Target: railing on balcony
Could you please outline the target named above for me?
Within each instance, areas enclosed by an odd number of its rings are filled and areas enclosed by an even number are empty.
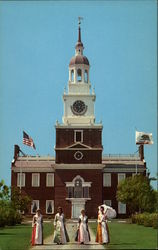
[[[104,159],[102,160],[109,160],[112,159],[112,160],[116,159],[114,160],[119,159],[119,160],[122,159],[130,159],[135,160],[133,159],[137,160],[141,159],[140,158],[139,154],[103,154],[102,158]]]

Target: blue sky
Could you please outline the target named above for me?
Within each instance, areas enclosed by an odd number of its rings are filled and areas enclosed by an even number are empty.
[[[79,15],[84,18],[81,26],[82,32],[82,41],[85,48],[84,53],[90,61],[90,81],[96,92],[96,103],[95,107],[96,121],[102,120],[103,126],[103,138],[104,154],[131,154],[137,151],[135,143],[135,130],[153,133],[154,142],[153,146],[145,146],[145,159],[152,176],[156,176],[157,168],[157,86],[157,43],[157,24],[156,1],[152,0],[140,1],[112,1],[107,1],[7,1],[0,2],[0,112],[1,116],[0,145],[0,179],[4,179],[6,183],[10,186],[10,169],[13,156],[14,144],[18,144],[26,154],[36,155],[34,150],[22,144],[22,131],[25,130],[34,140],[39,155],[54,155],[55,135],[54,125],[57,119],[60,123],[63,112],[62,93],[68,81],[68,68],[69,62],[75,51],[74,49],[77,39],[77,19]]]

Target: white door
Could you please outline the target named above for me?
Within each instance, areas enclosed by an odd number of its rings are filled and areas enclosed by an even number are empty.
[[[72,218],[78,218],[80,216],[81,212],[81,210],[85,208],[85,202],[80,202],[82,203],[76,202],[75,204],[75,201],[72,205]]]

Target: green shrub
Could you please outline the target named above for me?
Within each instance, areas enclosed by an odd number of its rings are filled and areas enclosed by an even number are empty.
[[[158,214],[154,213],[156,214],[153,214],[153,217],[152,220],[153,218],[152,222],[152,226],[154,229],[158,229]]]
[[[145,215],[144,218],[144,224],[143,222],[144,226],[148,227],[152,227],[153,222],[153,218],[152,214],[147,214],[149,215]]]
[[[158,228],[158,214],[154,213],[141,213],[143,214],[138,214],[132,215],[132,223],[135,223],[139,225],[143,225],[147,227],[149,227]]]
[[[0,227],[4,227],[5,225],[12,226],[16,224],[20,224],[22,220],[22,218],[21,214],[7,203],[3,204],[1,202],[0,211]]]

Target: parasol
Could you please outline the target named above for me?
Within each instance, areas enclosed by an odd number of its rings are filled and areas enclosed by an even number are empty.
[[[116,213],[115,209],[112,208],[112,207],[105,205],[107,204],[103,204],[99,206],[100,209],[101,206],[104,207],[104,211],[107,217],[107,218],[111,219],[115,218],[117,214]]]

